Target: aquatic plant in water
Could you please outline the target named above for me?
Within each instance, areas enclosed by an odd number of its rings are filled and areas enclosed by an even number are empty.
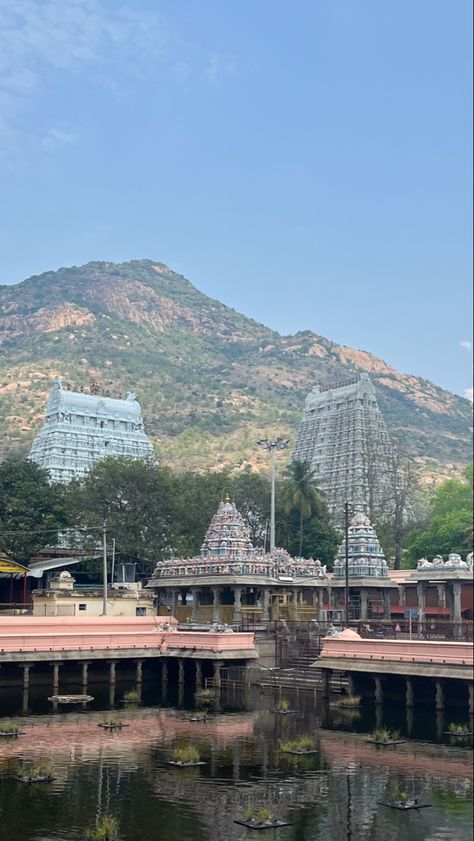
[[[346,695],[332,702],[332,706],[337,707],[341,707],[356,708],[360,706],[361,702],[361,696],[355,695]]]
[[[127,691],[126,691],[123,696],[123,700],[126,702],[135,703],[139,701],[139,693],[136,689],[132,689]]]
[[[400,735],[400,731],[388,728],[377,728],[372,732],[371,737],[373,741],[382,743],[385,742],[393,742],[398,740]]]
[[[196,705],[201,708],[209,710],[214,706],[215,700],[215,693],[213,689],[206,688],[204,689],[198,689],[195,693],[195,697]]]
[[[16,735],[19,731],[19,725],[15,721],[8,720],[4,721],[0,721],[0,733],[7,735]]]
[[[192,744],[186,744],[184,745],[178,746],[173,750],[172,755],[173,761],[180,764],[188,764],[200,762],[200,754],[198,748]]]
[[[471,731],[468,725],[462,724],[458,724],[451,722],[448,727],[448,732],[452,735],[462,736],[469,735]],[[0,723],[0,730],[2,729]]]
[[[295,752],[302,752],[314,750],[315,744],[313,737],[309,736],[301,736],[295,739],[283,741],[280,742],[280,747],[281,751],[290,753]]]
[[[95,826],[87,827],[85,834],[88,841],[118,841],[119,826],[119,822],[117,818],[111,815],[104,815],[99,818]]]

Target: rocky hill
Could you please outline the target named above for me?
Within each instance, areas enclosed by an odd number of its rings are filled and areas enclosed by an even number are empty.
[[[162,461],[176,467],[202,468],[261,463],[262,454],[256,451],[255,440],[263,435],[276,433],[293,437],[301,416],[305,396],[315,382],[327,382],[352,375],[357,370],[369,371],[375,384],[380,405],[392,434],[427,474],[445,474],[457,469],[471,458],[471,407],[467,401],[415,376],[402,374],[367,352],[338,345],[321,336],[308,331],[285,337],[199,292],[190,282],[159,262],[141,260],[121,264],[94,262],[32,277],[19,284],[0,286],[0,453],[26,452],[40,425],[52,378],[58,376],[73,388],[87,386],[92,378],[99,378],[103,389],[115,397],[129,389],[135,391],[143,407],[146,427]]]

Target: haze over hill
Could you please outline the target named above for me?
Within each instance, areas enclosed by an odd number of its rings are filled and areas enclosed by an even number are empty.
[[[32,277],[19,284],[0,287],[0,387],[1,453],[26,452],[41,423],[51,380],[58,375],[73,388],[87,387],[91,378],[98,378],[104,390],[115,396],[128,390],[135,391],[143,407],[146,429],[156,446],[158,458],[174,467],[198,469],[261,463],[263,455],[256,451],[256,440],[263,435],[276,433],[293,438],[301,416],[305,396],[316,382],[326,383],[362,371],[369,372],[376,386],[379,403],[393,437],[398,440],[404,452],[417,460],[426,473],[449,473],[471,459],[471,407],[468,401],[416,376],[402,374],[368,352],[345,347],[307,330],[285,337],[201,293],[190,282],[160,262],[139,260],[125,263],[94,262]]]

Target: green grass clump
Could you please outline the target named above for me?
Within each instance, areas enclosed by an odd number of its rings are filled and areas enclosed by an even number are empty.
[[[383,742],[396,741],[399,739],[400,731],[388,728],[377,728],[372,732],[371,737],[375,742]]]
[[[123,700],[126,702],[135,703],[139,701],[139,693],[136,689],[132,689],[127,691],[126,691],[123,696]]]
[[[288,740],[280,742],[280,748],[282,752],[298,752],[303,751],[314,750],[315,744],[314,739],[310,736],[302,736],[292,740]]]
[[[210,710],[214,706],[215,700],[215,690],[208,688],[203,689],[198,689],[195,693],[195,700],[197,706],[203,709]]]
[[[271,822],[272,818],[271,817],[270,812],[266,807],[262,807],[255,815],[255,820],[261,824]]]
[[[97,824],[86,829],[86,838],[90,841],[118,841],[119,825],[118,819],[111,815],[104,815],[98,819]]]
[[[105,719],[102,723],[103,725],[111,727],[122,727],[122,722],[120,718],[116,717],[112,717]]]
[[[355,695],[347,695],[342,697],[334,702],[334,706],[339,706],[352,708],[356,708],[360,706],[361,702],[361,696]]]
[[[173,761],[182,764],[195,763],[200,761],[200,754],[198,748],[191,744],[185,744],[175,748],[172,753]]]
[[[451,722],[448,727],[449,733],[453,735],[464,736],[470,734],[470,729],[468,725],[464,724],[458,724]],[[0,724],[0,729],[2,729],[1,726]]]
[[[30,766],[21,766],[17,771],[17,776],[33,778],[45,777],[51,777],[53,773],[53,767],[50,761],[45,760]]]
[[[0,721],[0,732],[9,735],[16,735],[19,731],[19,725],[15,721],[8,720],[4,721]]]

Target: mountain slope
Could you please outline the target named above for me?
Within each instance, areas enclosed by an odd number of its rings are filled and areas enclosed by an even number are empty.
[[[369,371],[376,386],[379,402],[392,434],[427,473],[448,472],[471,459],[471,410],[469,402],[415,376],[403,375],[367,352],[343,347],[309,331],[285,337],[202,294],[188,281],[161,263],[142,260],[121,264],[96,262],[35,276],[17,285],[0,287],[0,452],[4,455],[13,450],[26,452],[40,424],[52,377],[59,376],[73,387],[87,386],[93,376],[114,396],[129,389],[136,391],[143,408],[147,432],[155,442],[159,458],[173,466],[199,468],[262,461],[254,443],[260,435],[276,433],[293,437],[301,416],[305,396],[316,381],[327,382],[352,375],[357,370]]]

